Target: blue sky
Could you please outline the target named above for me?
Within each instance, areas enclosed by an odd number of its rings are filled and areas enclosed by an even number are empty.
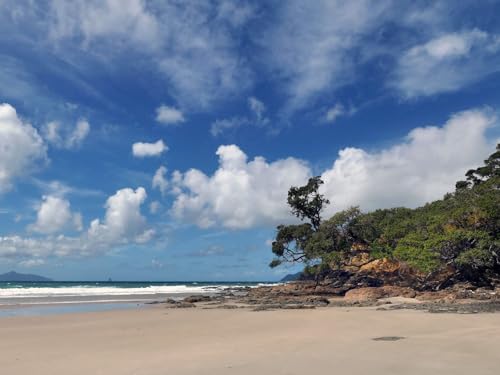
[[[275,280],[298,267],[267,268],[272,256],[269,246],[277,224],[294,222],[285,203],[288,187],[305,183],[310,176],[321,175],[325,183],[322,191],[332,203],[324,215],[358,204],[363,210],[399,206],[417,207],[452,190],[456,180],[490,154],[499,138],[500,57],[499,1],[332,1],[153,1],[139,0],[71,1],[0,1],[0,263],[0,272],[11,270],[39,273],[56,279],[177,280]]]

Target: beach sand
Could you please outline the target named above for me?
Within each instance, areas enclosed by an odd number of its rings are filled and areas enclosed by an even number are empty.
[[[472,374],[499,374],[500,314],[434,314],[416,311],[376,311],[372,308],[322,308],[314,310],[283,310],[256,312],[245,310],[166,309],[162,304],[142,309],[69,314],[34,317],[0,318],[0,374],[5,375],[37,374],[42,375],[91,375],[238,374],[368,374],[372,375],[383,374]],[[393,336],[404,338],[395,341],[373,340]]]

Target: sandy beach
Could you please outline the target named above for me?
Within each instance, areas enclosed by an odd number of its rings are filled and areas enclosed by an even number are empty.
[[[376,311],[372,308],[321,308],[313,310],[283,310],[256,312],[247,310],[199,309],[166,309],[162,304],[142,309],[68,314],[34,317],[0,318],[0,372],[5,375],[36,374],[45,375],[68,374],[145,375],[182,374],[303,374],[311,373],[378,374],[498,374],[498,347],[500,343],[500,314],[434,314],[417,311]],[[397,341],[373,340],[390,336],[401,337]]]

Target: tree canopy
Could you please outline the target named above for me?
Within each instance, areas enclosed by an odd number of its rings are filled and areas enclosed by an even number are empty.
[[[424,274],[430,274],[451,266],[457,277],[474,281],[500,276],[500,143],[495,152],[486,159],[483,166],[467,171],[465,180],[457,182],[455,192],[446,194],[443,198],[415,209],[402,208],[381,209],[366,213],[355,207],[337,213],[327,220],[322,220],[321,211],[328,202],[318,191],[322,182],[319,177],[311,178],[306,186],[290,188],[288,199],[293,214],[304,222],[300,224],[278,226],[276,238],[271,248],[276,257],[270,265],[274,267],[284,262],[302,262],[317,269],[340,269],[354,253],[360,249],[369,253],[370,259],[387,258],[402,262]]]

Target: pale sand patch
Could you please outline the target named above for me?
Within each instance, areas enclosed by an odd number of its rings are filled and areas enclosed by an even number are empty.
[[[42,375],[110,375],[257,374],[283,375],[288,374],[419,374],[472,374],[499,374],[498,349],[500,345],[500,314],[461,315],[457,314],[433,314],[414,311],[376,311],[364,308],[325,308],[313,310],[286,310],[259,312],[240,310],[165,309],[162,305],[146,309],[37,317],[0,318],[0,374],[5,375],[37,374]],[[381,337],[402,337],[400,340],[372,340]]]

